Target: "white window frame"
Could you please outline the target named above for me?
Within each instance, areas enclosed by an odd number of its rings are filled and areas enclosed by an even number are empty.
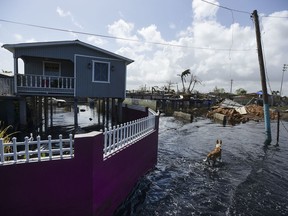
[[[97,83],[110,83],[110,75],[111,71],[110,66],[110,62],[107,62],[94,60],[92,62],[92,82]],[[108,69],[107,73],[108,73],[107,81],[95,80],[95,63],[107,64],[108,65]]]
[[[43,74],[44,76],[59,77],[61,76],[61,63],[59,62],[47,61],[43,61]],[[44,73],[46,72],[45,69],[45,65],[46,63],[55,64],[57,64],[59,67],[58,75],[57,76]]]

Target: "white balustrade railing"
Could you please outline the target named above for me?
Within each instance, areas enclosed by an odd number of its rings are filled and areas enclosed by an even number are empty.
[[[155,115],[150,115],[147,117],[143,118],[116,126],[115,125],[112,129],[111,126],[109,129],[105,128],[104,133],[104,159],[108,157],[126,147],[151,134],[155,129]]]
[[[74,153],[73,146],[74,142],[72,134],[70,134],[68,139],[63,139],[61,134],[58,139],[54,140],[51,139],[51,135],[48,136],[48,140],[41,140],[39,135],[36,140],[37,141],[33,141],[32,138],[25,137],[24,142],[17,142],[16,137],[12,138],[12,142],[8,143],[4,143],[3,139],[0,139],[0,165],[5,165],[12,164],[44,161],[70,158],[74,157]]]
[[[36,75],[23,75],[19,74],[18,76],[17,74],[17,86],[20,87],[40,88],[49,88],[68,89],[74,89],[74,77],[62,77],[56,76]]]

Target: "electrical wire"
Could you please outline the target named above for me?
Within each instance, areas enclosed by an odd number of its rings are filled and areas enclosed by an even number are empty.
[[[288,129],[286,127],[283,121],[281,119],[280,121],[283,127],[286,131],[288,134]]]
[[[13,21],[4,19],[0,19],[0,22],[4,22],[8,23],[15,24],[32,27],[50,30],[65,32],[79,34],[84,35],[93,36],[111,39],[128,41],[132,42],[145,43],[155,45],[167,46],[174,47],[183,48],[187,48],[205,50],[224,51],[234,52],[243,51],[247,51],[256,50],[256,48],[239,49],[223,48],[200,47],[194,46],[188,46],[176,44],[148,41],[143,41],[135,39],[119,37],[92,33],[65,29],[52,27],[45,26],[32,24],[20,22]]]
[[[229,7],[219,5],[205,0],[201,0],[201,1],[206,3],[209,4],[210,4],[217,7],[228,10],[240,13],[249,14],[251,14],[251,12],[241,10],[229,8]],[[261,17],[272,18],[280,18],[287,19],[288,17],[284,17],[271,15],[260,15]]]
[[[271,15],[259,15],[263,18],[276,18],[287,19],[288,17],[277,16]]]
[[[203,2],[216,6],[220,8],[236,12],[248,14],[250,15],[252,13],[245,11],[239,10],[230,8],[216,4],[205,0],[200,0]]]

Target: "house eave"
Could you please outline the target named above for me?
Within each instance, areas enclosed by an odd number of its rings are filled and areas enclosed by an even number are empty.
[[[78,40],[74,40],[70,41],[60,41],[42,42],[25,43],[13,44],[5,44],[1,46],[14,54],[15,50],[15,49],[20,48],[34,47],[49,46],[55,46],[60,45],[58,46],[65,45],[78,45],[86,47],[112,56],[118,59],[120,59],[126,62],[126,66],[127,65],[135,61],[133,60],[114,53],[100,48],[83,42]]]

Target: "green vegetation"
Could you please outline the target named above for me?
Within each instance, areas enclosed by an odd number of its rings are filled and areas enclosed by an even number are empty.
[[[4,123],[0,121],[0,138],[2,138],[4,143],[8,143],[10,142],[13,135],[17,133],[19,132],[17,132],[8,133],[8,130],[11,128],[13,128],[12,125],[11,125],[4,127]],[[12,150],[11,146],[4,146],[4,152],[7,153],[12,151]]]
[[[235,91],[237,95],[243,95],[247,94],[247,91],[245,89],[241,88],[240,88]]]
[[[214,89],[213,88],[213,93],[220,94],[221,94],[225,93],[225,89],[223,88],[218,88],[216,85]]]

